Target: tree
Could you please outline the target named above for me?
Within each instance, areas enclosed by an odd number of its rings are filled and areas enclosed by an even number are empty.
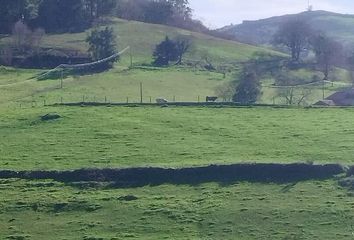
[[[176,64],[181,64],[182,62],[183,57],[190,49],[192,45],[192,43],[190,39],[183,37],[177,37],[177,38],[174,42],[176,50],[177,57],[178,59]]]
[[[145,9],[145,14],[144,21],[157,24],[167,24],[170,20],[173,14],[173,6],[167,1],[148,1],[147,5]]]
[[[354,87],[354,52],[352,52],[348,55],[350,56],[347,56],[346,61],[347,67],[349,70],[348,75],[349,73],[349,77],[351,81],[352,87]]]
[[[85,6],[81,0],[46,0],[42,1],[39,7],[39,15],[37,21],[38,25],[45,28],[46,32],[79,32],[84,30],[91,26],[91,19]]]
[[[145,19],[145,11],[147,7],[148,3],[146,0],[118,0],[118,2],[116,5],[116,9],[114,10],[116,15],[117,16],[124,19],[131,20],[144,21]]]
[[[34,50],[38,50],[40,48],[41,42],[43,38],[45,35],[45,30],[41,28],[38,28],[34,30],[31,35],[31,45]]]
[[[153,54],[154,62],[155,65],[160,66],[165,66],[169,65],[170,61],[176,61],[178,60],[178,56],[176,46],[174,42],[175,41],[170,40],[168,36],[166,36],[164,40],[156,46],[156,47]]]
[[[109,57],[115,54],[116,52],[116,45],[115,36],[112,28],[108,27],[107,26],[104,30],[100,30],[96,29],[92,31],[90,35],[87,37],[86,41],[89,45],[89,51],[93,60],[96,61]],[[113,63],[119,60],[119,56],[116,57],[118,58],[116,58],[111,61],[105,63],[103,67],[108,68],[112,67]]]
[[[92,21],[100,17],[100,16],[110,14],[116,6],[117,2],[116,0],[84,0],[85,8],[88,9],[88,10],[91,20]]]
[[[12,29],[14,23],[25,17],[26,1],[24,0],[1,0],[0,15],[0,33],[10,33]]]
[[[187,0],[168,0],[169,3],[172,7],[172,15],[171,15],[169,20],[169,24],[180,27],[185,27],[189,24],[190,26],[191,20],[192,10],[189,6],[189,1]]]
[[[278,45],[282,45],[286,47],[290,52],[292,61],[297,62],[300,60],[301,53],[308,47],[311,34],[311,28],[305,21],[298,19],[293,19],[283,24],[276,33],[273,38],[273,44]]]
[[[215,88],[215,95],[221,98],[225,101],[231,101],[231,100],[235,94],[236,89],[237,81],[227,81],[219,85]]]
[[[191,18],[192,10],[189,6],[189,0],[169,0],[168,2],[172,5],[175,16],[176,15],[183,18],[185,20]]]
[[[233,101],[238,103],[245,104],[255,104],[261,94],[261,85],[259,80],[255,72],[250,69],[245,68],[242,73],[241,72],[240,81],[236,88],[235,93],[233,97]]]
[[[35,51],[39,49],[40,45],[42,39],[45,34],[44,30],[39,28],[32,31],[25,23],[20,20],[15,24],[13,28],[11,38],[12,36],[12,44],[15,49],[21,53],[24,53],[30,51]]]
[[[309,82],[304,79],[298,77],[287,70],[282,70],[277,73],[275,77],[275,84],[277,88],[277,96],[285,100],[285,104],[290,105],[298,105],[305,104],[312,92],[311,88],[303,85]],[[316,74],[311,81],[315,82],[317,78]]]
[[[4,64],[8,66],[11,66],[13,58],[13,49],[9,46],[5,46],[1,48],[0,49],[0,53],[1,59],[0,57],[1,61],[0,60],[1,64]]]
[[[19,21],[14,25],[12,33],[12,38],[13,44],[16,48],[18,50],[22,53],[30,46],[31,31],[26,24],[21,21]]]
[[[323,34],[318,34],[312,39],[311,44],[314,52],[316,56],[316,62],[324,76],[324,80],[328,80],[328,77],[330,72],[335,64],[336,63],[338,63],[341,53],[342,48],[340,44]]]

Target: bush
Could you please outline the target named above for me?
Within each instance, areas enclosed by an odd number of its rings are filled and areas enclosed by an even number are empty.
[[[115,36],[113,30],[113,28],[107,27],[103,30],[94,29],[91,33],[87,38],[86,41],[89,45],[89,51],[91,55],[92,60],[97,61],[111,56],[115,54],[116,52],[116,45]],[[116,56],[118,57],[99,65],[103,68],[107,69],[112,67],[114,62],[118,61],[120,56]]]
[[[260,82],[256,74],[252,71],[248,70],[244,70],[241,74],[240,82],[236,88],[236,91],[234,96],[233,97],[233,101],[238,103],[245,104],[255,104],[258,99],[261,93],[260,87]]]

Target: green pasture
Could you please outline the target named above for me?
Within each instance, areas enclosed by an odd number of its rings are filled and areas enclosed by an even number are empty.
[[[348,190],[339,188],[335,181],[312,181],[279,185],[241,182],[229,185],[219,185],[215,183],[209,183],[198,185],[167,185],[120,189],[110,188],[103,185],[76,184],[68,185],[51,181],[27,181],[15,180],[0,180],[1,193],[0,198],[0,239],[68,240],[79,239],[102,240],[125,239],[251,239],[329,239],[353,239],[354,198]]]
[[[196,166],[214,164],[228,164],[244,162],[277,163],[303,162],[353,164],[354,109],[313,109],[241,108],[220,108],[186,107],[182,108],[138,107],[134,108],[122,107],[67,107],[13,108],[3,108],[0,124],[0,169],[23,170],[43,169],[48,170],[91,168],[152,166],[175,167]],[[53,121],[40,121],[40,116],[52,112],[60,114],[63,118]]]
[[[240,67],[239,62],[247,61],[257,52],[280,54],[273,51],[164,26],[112,19],[110,23],[115,29],[120,49],[131,45],[134,68],[129,68],[130,60],[128,52],[112,70],[98,74],[65,77],[60,89],[60,79],[38,81],[35,76],[46,70],[31,70],[0,67],[0,170],[69,170],[87,168],[168,167],[174,168],[239,163],[289,163],[302,162],[319,164],[330,163],[354,165],[354,109],[277,108],[263,107],[237,108],[223,107],[64,107],[42,106],[62,102],[140,102],[140,83],[143,87],[143,102],[149,102],[161,97],[171,101],[204,101],[206,96],[214,96],[216,88],[236,78]],[[284,184],[267,184],[242,182],[231,184],[205,183],[198,185],[167,185],[120,189],[101,183],[60,183],[52,181],[30,181],[15,179],[0,179],[0,239],[15,240],[52,240],[177,239],[353,239],[353,194],[346,189],[340,188],[335,180],[318,181]],[[153,47],[167,35],[173,37],[180,35],[189,36],[194,42],[193,51],[185,57],[190,61],[208,57],[216,66],[227,65],[233,67],[233,71],[226,74],[206,71],[200,67],[186,66],[182,67],[156,68],[150,66]],[[43,41],[43,47],[86,51],[86,33],[47,35]],[[283,99],[275,98],[277,94],[273,79],[264,79],[260,103],[282,103]],[[336,85],[326,85],[326,96],[339,89],[348,81],[345,71],[336,69]],[[312,103],[322,98],[322,86],[315,86],[307,102]],[[293,72],[294,76],[310,79],[319,72],[303,69]],[[58,113],[62,118],[50,121],[43,121],[39,118],[48,113]],[[9,42],[10,38],[1,38],[0,45]]]

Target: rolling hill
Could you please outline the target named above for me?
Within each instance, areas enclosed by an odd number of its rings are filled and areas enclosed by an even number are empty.
[[[322,31],[341,42],[346,46],[350,47],[354,45],[354,15],[341,14],[324,11],[309,11],[301,13],[274,17],[253,21],[245,21],[241,24],[227,26],[219,30],[219,31],[234,35],[238,40],[242,42],[260,45],[265,45],[269,44],[274,34],[282,23],[294,18],[301,18],[308,22],[314,30]]]
[[[17,102],[30,102],[34,101],[51,103],[60,101],[62,97],[64,101],[81,101],[83,97],[87,100],[102,100],[106,97],[110,101],[124,101],[128,98],[130,102],[139,101],[139,82],[144,83],[144,101],[150,101],[150,98],[163,97],[171,100],[174,98],[178,101],[196,101],[199,96],[213,95],[216,86],[220,85],[223,81],[230,79],[234,75],[228,74],[225,79],[221,73],[205,71],[206,69],[190,67],[153,68],[149,66],[152,61],[152,53],[155,45],[164,39],[166,35],[173,37],[180,35],[188,36],[193,42],[193,49],[185,58],[191,63],[200,61],[205,55],[216,66],[232,63],[234,67],[239,62],[247,61],[256,53],[262,52],[277,55],[282,54],[268,49],[216,38],[211,36],[166,26],[111,18],[105,24],[113,27],[117,36],[117,40],[120,50],[130,45],[134,68],[130,68],[130,58],[129,53],[123,55],[121,60],[112,70],[97,74],[64,78],[64,89],[58,89],[59,83],[55,80],[38,81],[30,78],[44,70],[33,70],[17,69],[1,67],[0,86],[1,95],[0,103]],[[44,37],[41,47],[45,48],[73,50],[85,53],[88,47],[85,40],[90,30],[82,33],[70,34],[49,34]],[[10,37],[5,37],[0,40],[0,45],[10,41]]]
[[[131,68],[129,54],[123,56],[113,69],[99,74],[66,77],[62,89],[58,79],[38,80],[34,77],[43,70],[0,67],[0,212],[0,239],[24,240],[31,239],[42,240],[73,239],[96,240],[139,239],[294,239],[352,239],[354,201],[352,167],[344,175],[345,166],[315,164],[338,163],[349,166],[353,164],[353,109],[254,107],[166,107],[133,105],[120,107],[106,106],[99,107],[47,105],[55,102],[102,101],[139,101],[139,84],[143,83],[144,102],[159,96],[180,101],[197,101],[197,96],[215,95],[214,88],[235,78],[241,63],[248,60],[257,52],[279,55],[271,50],[216,38],[165,26],[111,19],[108,24],[114,27],[117,34],[120,50],[129,44],[132,48],[133,64]],[[152,48],[167,35],[175,36],[179,34],[188,35],[194,40],[194,51],[189,54],[185,65],[159,69],[150,65]],[[46,35],[42,47],[60,50],[69,49],[86,52],[85,33],[76,34]],[[216,66],[231,65],[234,69],[224,77],[222,73],[189,64],[206,56]],[[262,79],[264,98],[259,102],[268,102],[273,96],[272,79]],[[309,79],[319,73],[306,68],[290,71],[294,76]],[[242,166],[240,176],[250,175],[245,179],[238,177],[239,173],[231,166],[225,166],[236,179],[230,179],[218,165],[236,164]],[[318,167],[328,169],[342,169],[340,177],[315,171]],[[66,170],[62,179],[45,179],[50,174],[59,174],[61,170]],[[60,117],[52,121],[42,117],[53,112]],[[338,81],[343,81],[344,71],[337,68]],[[322,86],[314,86],[313,99],[317,96]],[[284,173],[284,164],[291,163],[291,172]],[[79,178],[82,172],[89,173],[90,179]],[[252,174],[244,170],[243,166],[250,166]],[[109,174],[121,168],[123,174]],[[174,173],[186,171],[188,177]],[[134,181],[124,181],[127,176],[132,176]],[[10,40],[6,37],[0,40],[0,44]],[[168,178],[159,177],[166,170]],[[198,171],[203,168],[209,173],[203,174]],[[158,171],[153,167],[169,169]],[[218,177],[208,179],[210,174]],[[297,175],[305,176],[298,180]]]
[[[120,62],[111,70],[97,74],[78,76],[69,76],[64,79],[64,88],[59,88],[59,79],[39,81],[34,77],[43,70],[36,70],[16,69],[4,67],[0,68],[0,104],[14,103],[19,104],[48,104],[62,102],[98,101],[125,102],[140,102],[139,84],[143,82],[143,102],[154,101],[157,97],[162,97],[172,101],[195,101],[202,100],[209,95],[215,95],[215,89],[228,81],[236,78],[238,70],[242,67],[242,63],[252,58],[257,53],[265,53],[273,55],[285,55],[281,53],[264,48],[216,38],[211,36],[166,26],[139,22],[122,20],[117,18],[106,19],[105,24],[113,27],[117,37],[118,44],[120,50],[130,45],[133,62],[133,67],[130,67],[130,58],[129,53],[123,55]],[[188,36],[193,42],[193,50],[185,57],[187,65],[183,66],[175,66],[167,68],[154,68],[150,66],[154,46],[162,40],[166,35],[173,37],[180,35]],[[60,50],[62,49],[86,52],[88,47],[85,40],[90,30],[82,33],[68,34],[49,34],[44,37],[41,47]],[[272,86],[272,80],[264,79],[264,83],[267,87],[262,90],[263,96],[259,103],[283,103],[274,99],[275,90]],[[202,67],[195,67],[194,63],[202,62],[206,55],[216,68],[223,66],[232,66],[224,78],[223,73],[216,71],[208,71]],[[305,69],[293,73],[309,79],[320,73]],[[316,102],[322,95],[321,87],[313,91],[308,103]],[[9,37],[0,39],[0,45],[10,41]],[[329,88],[327,94],[331,94],[336,88]],[[338,79],[343,82],[347,79]]]

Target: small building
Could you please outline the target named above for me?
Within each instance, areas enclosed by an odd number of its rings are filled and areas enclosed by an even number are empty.
[[[354,106],[354,88],[350,88],[352,89],[349,89],[337,92],[328,97],[324,100],[322,100],[314,104],[316,106]]]
[[[335,106],[335,103],[331,100],[321,100],[319,101],[313,105],[317,106]]]

